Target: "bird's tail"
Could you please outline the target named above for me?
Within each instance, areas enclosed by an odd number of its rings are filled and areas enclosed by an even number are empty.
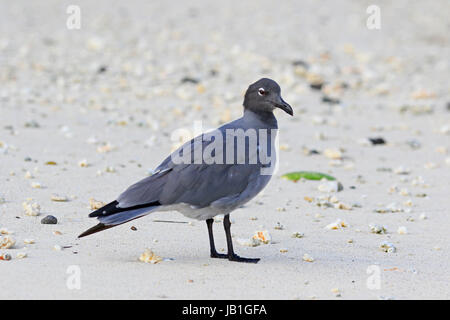
[[[130,221],[144,216],[148,214],[158,208],[160,204],[157,202],[126,208],[121,208],[117,207],[118,203],[117,201],[113,201],[105,206],[91,213],[88,217],[96,217],[101,222],[82,233],[77,237],[79,238],[95,233],[117,226]]]

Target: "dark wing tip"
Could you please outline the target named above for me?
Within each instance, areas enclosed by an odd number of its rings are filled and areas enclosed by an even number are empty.
[[[102,223],[100,223],[96,225],[87,230],[78,236],[78,238],[81,238],[92,234],[95,233],[108,229],[112,227],[114,227],[114,225],[105,225]]]
[[[118,203],[119,202],[115,200],[100,208],[94,211],[89,214],[89,217],[96,217],[104,215],[109,215],[114,213],[120,210],[120,209],[117,208]]]
[[[115,200],[89,214],[89,217],[95,217],[108,216],[122,212],[127,211],[154,206],[158,206],[161,205],[159,201],[155,201],[138,205],[133,206],[125,208],[118,207],[119,201]]]

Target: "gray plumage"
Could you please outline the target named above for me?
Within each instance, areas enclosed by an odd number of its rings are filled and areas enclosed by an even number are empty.
[[[271,174],[262,174],[262,170],[274,167],[276,160],[275,137],[278,124],[272,110],[279,108],[292,115],[292,108],[281,98],[279,85],[271,79],[261,79],[248,88],[244,101],[244,113],[242,117],[224,125],[211,132],[203,134],[186,143],[165,159],[156,169],[153,174],[130,186],[116,200],[90,214],[90,217],[97,217],[100,224],[86,231],[80,237],[112,227],[146,215],[154,211],[176,210],[188,217],[200,220],[207,220],[219,214],[228,214],[253,198],[265,187],[271,178]],[[251,131],[256,133],[253,137],[257,147],[254,148],[250,136],[245,139],[245,152],[238,150],[239,142],[234,134]],[[188,159],[187,163],[179,163],[179,158]],[[234,141],[231,148],[229,142]],[[222,136],[222,141],[216,138]]]

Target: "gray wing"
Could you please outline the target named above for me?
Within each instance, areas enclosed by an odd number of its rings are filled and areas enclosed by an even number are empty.
[[[270,176],[264,176],[260,175],[261,164],[207,164],[208,159],[205,155],[200,164],[186,163],[177,164],[173,162],[173,155],[182,154],[188,144],[192,145],[190,151],[192,158],[200,145],[203,151],[212,141],[204,141],[201,135],[188,142],[173,153],[159,165],[154,174],[142,180],[131,186],[118,197],[119,207],[125,208],[157,201],[163,205],[186,203],[199,208],[207,206],[225,207],[236,206],[247,201],[255,196],[270,181]],[[199,139],[201,143],[195,144],[195,139]],[[226,152],[222,149],[215,152]]]

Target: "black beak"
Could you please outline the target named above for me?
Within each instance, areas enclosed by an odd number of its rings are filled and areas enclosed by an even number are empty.
[[[274,103],[276,107],[281,109],[290,115],[293,116],[293,111],[292,107],[279,96],[279,101]]]

